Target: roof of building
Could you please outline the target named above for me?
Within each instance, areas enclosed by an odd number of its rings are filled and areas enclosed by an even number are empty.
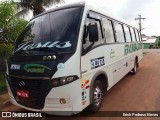
[[[144,43],[155,43],[156,42],[156,38],[151,38],[145,41],[142,42]]]
[[[145,41],[149,39],[146,37],[142,37],[142,41]]]

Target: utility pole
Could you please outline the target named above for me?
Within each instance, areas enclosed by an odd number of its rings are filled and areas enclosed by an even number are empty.
[[[136,18],[135,19],[135,20],[139,20],[139,27],[140,33],[141,35],[142,26],[142,22],[140,21],[145,19],[147,18],[142,18],[141,15],[137,15],[140,17]]]

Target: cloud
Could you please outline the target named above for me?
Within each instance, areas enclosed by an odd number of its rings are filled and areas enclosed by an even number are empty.
[[[160,0],[93,0],[84,0],[86,1],[101,7],[105,9],[111,14],[113,14],[123,19],[124,19],[130,23],[131,23],[137,26],[138,28],[138,21],[135,21],[135,18],[138,17],[139,14],[146,18],[144,21],[142,21],[143,24],[142,25],[144,28],[145,29],[141,32],[144,33],[151,35],[153,34],[160,35],[159,27],[157,26],[160,26],[160,21],[159,23],[160,18],[160,14],[157,13],[160,11]],[[83,1],[81,0],[65,0],[66,3],[70,3],[79,1]],[[31,17],[27,17],[28,20]]]
[[[155,0],[128,0],[122,5],[124,6],[120,9],[121,10],[116,12],[123,18],[129,20],[134,18],[132,17],[135,17],[139,14],[146,14],[146,13],[148,6],[150,6],[153,2]]]

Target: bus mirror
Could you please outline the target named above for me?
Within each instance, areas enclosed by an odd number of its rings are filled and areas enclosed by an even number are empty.
[[[94,42],[98,41],[98,28],[96,23],[92,24],[89,24],[88,28],[89,36],[89,40],[90,42]]]

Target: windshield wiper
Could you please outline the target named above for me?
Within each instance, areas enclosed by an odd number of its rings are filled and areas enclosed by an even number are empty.
[[[34,51],[42,51],[40,50],[45,51],[51,51],[55,54],[58,55],[65,54],[69,54],[74,53],[74,51],[66,52],[58,52],[53,49],[54,48],[48,47],[38,47],[40,48],[35,48],[24,50],[19,50],[13,53],[18,53],[16,52],[23,54],[24,53],[28,54],[32,54],[29,52]]]
[[[38,50],[50,51],[55,52],[53,53],[58,54],[53,48],[47,47],[38,47],[40,48],[35,48],[27,50],[28,51],[40,51]]]

